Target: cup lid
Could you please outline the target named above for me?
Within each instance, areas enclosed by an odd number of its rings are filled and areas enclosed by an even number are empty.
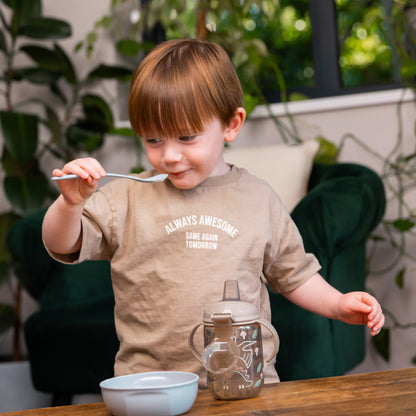
[[[203,318],[204,323],[213,323],[216,315],[229,315],[233,323],[249,321],[252,321],[260,318],[260,314],[255,306],[249,303],[240,300],[238,281],[234,280],[227,280],[224,284],[223,300],[209,305],[208,304],[204,311]]]

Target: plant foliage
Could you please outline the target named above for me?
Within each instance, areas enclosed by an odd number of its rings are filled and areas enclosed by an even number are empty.
[[[120,130],[115,125],[111,107],[106,98],[90,92],[91,88],[98,83],[111,79],[127,81],[131,74],[131,69],[103,64],[91,69],[85,77],[79,77],[69,53],[60,46],[59,41],[72,36],[71,24],[63,20],[43,15],[42,0],[0,0],[0,55],[5,64],[0,75],[0,89],[4,96],[4,107],[0,109],[0,133],[3,138],[3,147],[1,151],[1,163],[4,173],[3,185],[6,196],[11,206],[11,211],[0,215],[0,283],[9,277],[11,261],[5,241],[7,233],[17,218],[39,209],[49,203],[56,192],[41,167],[42,160],[47,154],[59,159],[64,163],[73,158],[81,151],[92,153],[104,143],[107,134],[114,133],[134,137],[130,129]],[[0,305],[0,333],[8,329],[15,320],[15,311],[12,305]],[[23,86],[26,90],[24,101],[15,101],[14,89]]]

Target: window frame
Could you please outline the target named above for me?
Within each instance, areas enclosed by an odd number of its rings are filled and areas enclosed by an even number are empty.
[[[385,91],[403,88],[403,84],[398,81],[387,84],[372,85],[353,87],[347,87],[343,86],[340,64],[339,63],[340,53],[338,37],[337,18],[337,13],[335,0],[309,0],[309,13],[311,21],[312,33],[312,49],[315,85],[312,87],[297,87],[288,89],[288,93],[295,92],[301,93],[312,99],[338,96],[369,92]],[[276,103],[281,102],[280,94],[275,92],[265,92],[265,95],[270,103]]]

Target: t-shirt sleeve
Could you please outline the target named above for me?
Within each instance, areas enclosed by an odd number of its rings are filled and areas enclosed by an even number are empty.
[[[291,218],[289,214],[280,201],[278,199],[271,202],[270,221],[271,225],[264,260],[263,273],[271,289],[275,292],[286,293],[300,286],[316,273],[320,270],[321,266],[315,256],[311,253],[306,253],[304,247],[302,238],[296,225]]]
[[[79,257],[79,261],[90,260],[111,260],[113,252],[112,243],[114,239],[114,225],[115,209],[110,202],[105,193],[99,190],[89,199],[84,209],[82,217],[82,233],[83,233],[81,249]]]
[[[60,262],[67,264],[76,264],[88,260],[111,260],[112,252],[110,241],[112,237],[113,221],[113,210],[106,197],[103,192],[98,191],[88,199],[81,218],[82,230],[82,239],[81,248],[79,252],[67,254],[56,253],[46,248],[51,257]]]

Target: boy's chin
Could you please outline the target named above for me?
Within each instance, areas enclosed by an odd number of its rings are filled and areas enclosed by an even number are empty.
[[[197,180],[194,178],[180,178],[180,179],[168,177],[173,186],[179,189],[185,190],[194,188],[203,182],[203,180]]]

